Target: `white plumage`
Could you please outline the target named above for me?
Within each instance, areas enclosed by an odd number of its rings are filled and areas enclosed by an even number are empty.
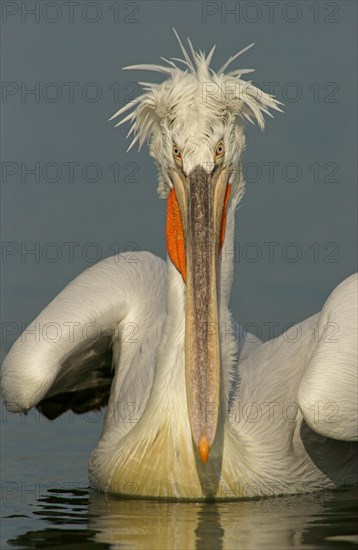
[[[221,370],[219,411],[214,440],[207,463],[203,464],[194,445],[196,424],[189,418],[188,401],[191,388],[185,368],[191,356],[188,341],[193,326],[197,331],[199,320],[193,322],[188,313],[190,274],[207,267],[203,255],[200,264],[190,263],[189,248],[195,250],[195,236],[189,239],[190,217],[184,219],[184,212],[191,212],[191,190],[202,177],[210,186],[216,172],[228,166],[227,185],[232,186],[226,213],[225,245],[230,249],[234,236],[234,211],[244,192],[241,163],[245,142],[242,120],[256,121],[264,127],[263,113],[279,108],[276,100],[240,78],[250,70],[223,71],[240,55],[232,56],[216,74],[209,66],[215,48],[208,54],[195,53],[190,42],[191,58],[179,40],[184,60],[165,60],[167,66],[139,65],[131,68],[161,71],[168,78],[161,84],[143,83],[144,94],[117,112],[115,117],[133,109],[120,123],[131,121],[132,145],[138,141],[140,145],[150,138],[150,152],[159,168],[159,195],[166,197],[172,191],[180,194],[174,178],[181,178],[189,202],[179,203],[185,239],[187,279],[170,254],[166,262],[148,252],[138,253],[134,263],[126,263],[124,255],[106,259],[82,273],[59,294],[30,325],[29,329],[38,333],[37,341],[26,331],[9,352],[2,369],[2,392],[10,411],[25,411],[36,405],[48,416],[55,416],[69,407],[79,411],[105,404],[111,384],[105,423],[101,439],[90,460],[90,482],[103,491],[144,496],[182,498],[236,498],[308,491],[355,482],[354,442],[357,438],[357,277],[352,275],[332,292],[321,312],[299,325],[300,339],[294,338],[296,328],[266,344],[247,336],[232,318],[228,306],[234,264],[224,255],[218,255],[217,280],[208,278],[213,290],[209,311],[217,319]],[[213,347],[206,332],[197,350],[210,360]],[[194,308],[206,308],[206,300],[200,305],[197,296],[205,290],[194,283]],[[211,416],[211,402],[200,401],[200,415]],[[209,373],[204,388],[198,380],[199,397],[212,388]],[[205,438],[213,425],[200,423]],[[207,221],[193,220],[205,231]],[[224,143],[225,153],[218,152],[217,143]],[[212,202],[208,215],[218,207]],[[51,336],[51,322],[58,332]],[[173,142],[180,153],[173,155]],[[182,71],[174,61],[184,64]],[[332,337],[330,327],[337,328]]]

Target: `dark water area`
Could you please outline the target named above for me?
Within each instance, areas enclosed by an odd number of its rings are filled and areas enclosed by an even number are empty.
[[[163,503],[135,500],[116,500],[83,488],[69,490],[49,488],[44,495],[23,507],[22,514],[19,509],[6,517],[11,531],[15,528],[17,533],[5,540],[1,548],[62,548],[115,549],[119,548],[150,549],[192,548],[197,549],[218,548],[258,550],[262,549],[297,548],[317,549],[330,548],[352,548],[358,544],[356,521],[357,491],[347,490],[326,494],[297,496],[258,501],[214,504]]]
[[[271,498],[254,501],[207,503],[156,502],[141,500],[116,499],[89,489],[87,478],[87,459],[99,436],[103,419],[103,412],[77,416],[66,414],[53,424],[32,410],[27,416],[10,414],[2,406],[2,485],[1,548],[26,549],[86,549],[90,550],[131,548],[136,549],[243,549],[249,550],[352,548],[358,545],[358,530],[356,526],[358,490],[354,488],[300,495]]]

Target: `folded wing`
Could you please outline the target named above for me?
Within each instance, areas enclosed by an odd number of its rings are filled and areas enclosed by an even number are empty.
[[[323,436],[340,440],[353,441],[358,440],[357,419],[358,415],[357,398],[358,383],[357,374],[357,339],[358,335],[357,322],[358,317],[357,304],[357,274],[349,277],[336,287],[327,300],[317,320],[313,335],[317,343],[313,350],[303,374],[298,388],[297,399],[305,420],[312,430]]]
[[[146,361],[136,361],[144,341],[150,336],[153,349],[156,344],[153,334],[160,336],[166,305],[166,267],[164,261],[148,252],[139,252],[129,263],[125,254],[105,259],[82,273],[63,290],[39,315],[29,326],[14,344],[4,362],[1,374],[1,390],[9,411],[26,411],[35,406],[48,418],[53,419],[69,409],[80,413],[106,405],[108,401],[114,376],[116,379],[116,394],[122,381],[129,377],[138,385],[138,392],[142,391],[154,369],[154,348],[152,355],[148,355]]]

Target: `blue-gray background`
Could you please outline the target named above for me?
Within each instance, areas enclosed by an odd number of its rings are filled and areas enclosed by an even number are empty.
[[[120,71],[122,65],[160,62],[160,58],[181,55],[171,27],[175,26],[182,37],[190,36],[195,47],[208,51],[214,43],[218,44],[212,67],[217,68],[231,55],[253,41],[257,44],[234,65],[255,68],[254,81],[267,91],[274,86],[277,97],[285,103],[285,113],[268,120],[266,132],[250,126],[247,130],[248,149],[245,155],[247,194],[237,214],[235,272],[231,304],[236,317],[268,339],[268,323],[277,322],[276,335],[289,322],[298,321],[319,310],[333,287],[356,269],[356,61],[356,2],[204,2],[109,2],[2,2],[2,76],[2,183],[2,353],[6,351],[24,326],[75,276],[91,264],[96,255],[106,256],[127,250],[150,250],[165,258],[165,202],[156,197],[156,169],[145,148],[138,154],[135,149],[125,154],[127,128],[116,129],[107,121],[114,111],[139,93],[135,80],[159,79],[159,75]],[[42,514],[37,497],[50,487],[87,485],[87,457],[99,437],[103,415],[86,417],[64,416],[52,425],[34,412],[21,419],[2,410],[3,446],[3,503],[8,517],[2,548],[9,537],[28,531],[32,534]],[[310,521],[311,507],[293,510],[297,521],[305,527]],[[271,529],[286,533],[286,513],[276,507],[277,522]],[[266,531],[254,522],[253,532],[266,541]],[[38,167],[39,181],[25,170]],[[291,534],[289,527],[282,547],[290,546]],[[67,524],[55,501],[58,521]],[[334,525],[329,512],[322,525]],[[276,243],[273,256],[269,256],[269,243]],[[74,176],[71,182],[68,163],[73,163]],[[132,522],[125,520],[124,539]],[[101,169],[97,181],[89,181],[97,176],[94,167]],[[213,528],[210,512],[206,528]],[[274,177],[268,170],[275,163]],[[151,526],[152,507],[148,514]]]
[[[2,235],[4,243],[2,260],[3,322],[17,324],[5,327],[2,342],[6,349],[23,323],[29,322],[67,283],[96,259],[129,249],[150,250],[165,258],[165,203],[156,196],[156,169],[146,150],[125,152],[128,127],[114,128],[107,118],[120,106],[140,92],[134,81],[161,78],[153,73],[121,71],[122,65],[160,61],[160,56],[181,56],[171,26],[184,38],[190,36],[195,47],[208,51],[214,43],[218,44],[212,67],[217,68],[232,54],[253,41],[257,44],[233,65],[257,69],[252,79],[267,91],[274,88],[277,97],[285,103],[284,113],[269,119],[264,133],[251,125],[247,131],[247,194],[237,214],[236,251],[236,276],[232,294],[232,310],[243,323],[255,322],[264,340],[269,336],[264,322],[279,321],[278,332],[286,322],[298,321],[318,310],[335,285],[355,270],[356,104],[355,2],[282,2],[270,8],[266,3],[237,3],[233,14],[235,3],[169,2],[82,2],[70,9],[64,2],[44,3],[37,16],[26,12],[34,3],[17,3],[18,13],[12,14],[13,7],[3,10],[2,41],[2,136]],[[40,172],[39,181],[25,171],[37,163]],[[73,181],[69,181],[69,162],[75,163]],[[267,163],[278,163],[272,179]],[[269,257],[269,243],[276,243],[273,256]],[[96,168],[85,163],[95,163],[101,172],[96,180]],[[37,249],[36,254],[26,254],[26,249]],[[37,95],[25,91],[37,88]]]

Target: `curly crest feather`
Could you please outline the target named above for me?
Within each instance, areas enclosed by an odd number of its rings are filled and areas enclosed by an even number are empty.
[[[255,44],[251,44],[229,58],[216,73],[210,66],[215,49],[215,45],[207,55],[201,51],[196,52],[188,37],[189,53],[184,47],[175,29],[173,29],[179,43],[184,58],[161,58],[167,65],[141,64],[124,67],[125,70],[142,70],[155,71],[163,74],[168,78],[162,83],[139,82],[144,93],[117,111],[110,120],[127,113],[115,126],[119,126],[128,121],[132,124],[127,137],[133,135],[128,151],[138,142],[140,148],[149,138],[153,137],[150,150],[158,165],[160,177],[159,191],[162,196],[166,196],[167,190],[164,181],[168,183],[164,168],[171,165],[171,145],[175,131],[182,139],[183,146],[187,147],[190,156],[190,146],[194,150],[202,140],[221,132],[223,122],[232,127],[230,138],[232,149],[231,161],[235,161],[235,146],[239,151],[240,158],[245,143],[241,121],[246,120],[252,123],[257,122],[262,130],[265,124],[264,114],[271,116],[270,109],[280,111],[280,102],[273,97],[254,86],[252,82],[243,80],[242,75],[252,72],[254,69],[237,69],[231,72],[225,73],[230,64]],[[168,129],[172,134],[169,140]]]

